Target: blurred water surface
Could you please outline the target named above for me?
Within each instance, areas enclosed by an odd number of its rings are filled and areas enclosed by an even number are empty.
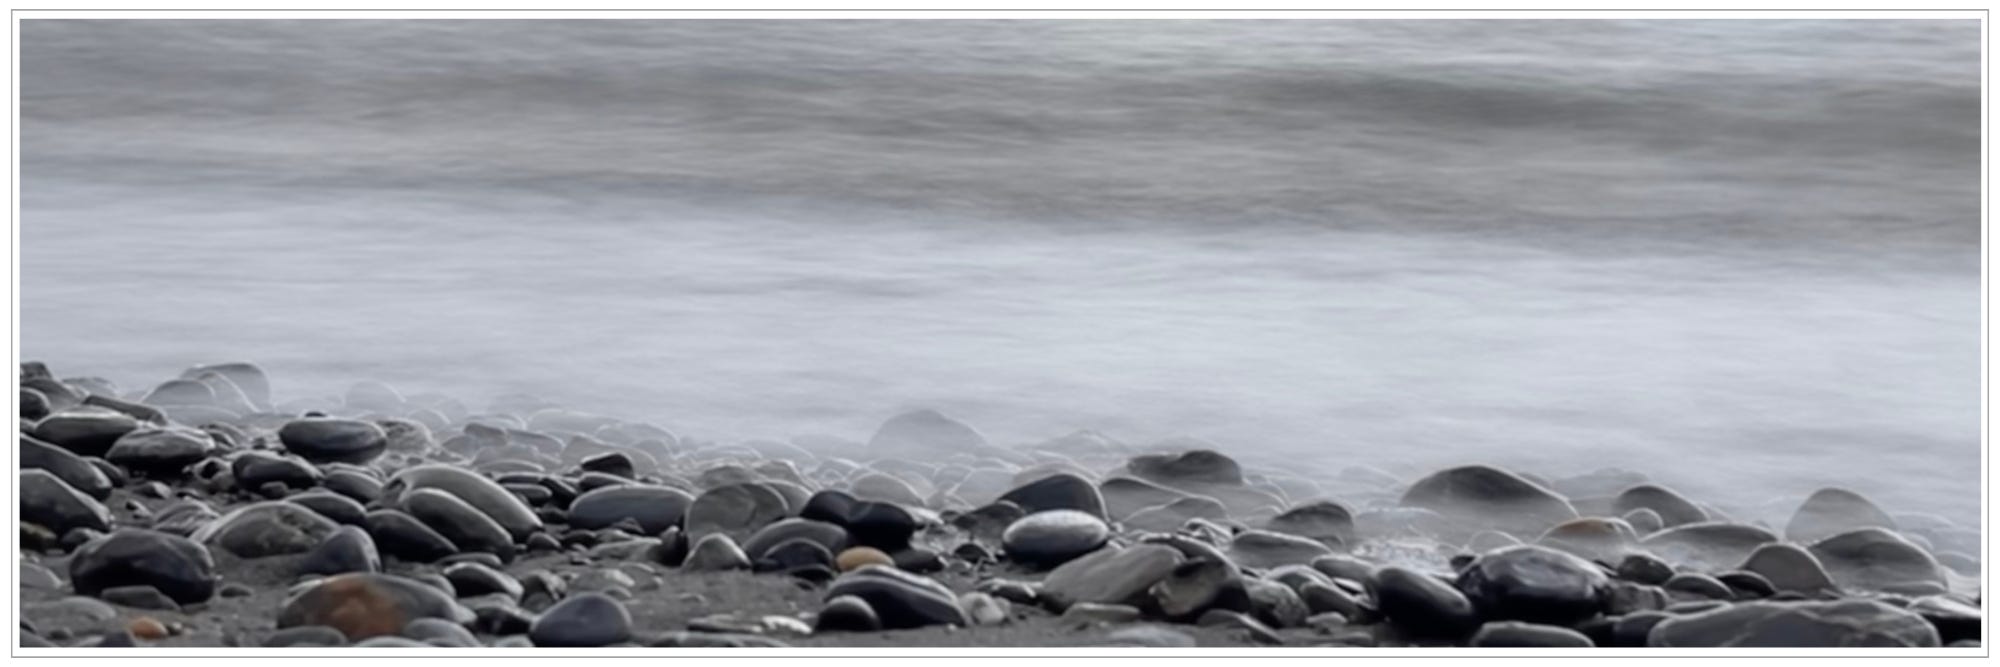
[[[936,405],[1006,443],[1093,428],[1133,443],[1186,434],[1307,473],[1366,462],[1409,473],[1478,460],[1556,476],[1612,465],[1637,470],[1718,502],[1791,505],[1819,484],[1849,485],[1890,507],[1977,521],[1979,502],[1979,24],[1971,21],[27,21],[22,22],[21,353],[68,375],[101,375],[138,390],[199,362],[246,359],[266,365],[282,398],[334,395],[361,378],[483,402],[518,390],[719,440],[826,433],[859,440],[900,407]]]

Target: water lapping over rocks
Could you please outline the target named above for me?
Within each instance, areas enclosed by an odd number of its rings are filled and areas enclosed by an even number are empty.
[[[677,437],[671,430],[508,395],[480,412],[441,396],[406,396],[381,383],[361,383],[341,398],[274,403],[270,378],[254,364],[200,366],[147,390],[112,397],[104,381],[59,379],[40,364],[23,365],[21,451],[23,645],[684,647],[866,645],[880,632],[899,641],[1114,646],[1812,647],[1977,645],[1982,616],[1974,529],[1924,514],[1893,514],[1851,489],[1829,488],[1788,502],[1796,511],[1777,524],[1731,516],[1645,476],[1619,471],[1549,480],[1529,472],[1472,464],[1408,478],[1360,467],[1319,478],[1238,458],[1216,444],[1186,439],[1133,448],[1094,431],[1016,447],[994,442],[943,412],[924,409],[892,417],[864,445],[821,439],[720,443]]]

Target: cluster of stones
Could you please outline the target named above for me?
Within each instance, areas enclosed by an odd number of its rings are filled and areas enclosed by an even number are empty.
[[[928,628],[1044,623],[1068,633],[1056,643],[1171,647],[1223,641],[1277,645],[1613,647],[1977,646],[1983,611],[1976,590],[1978,535],[1933,515],[1891,515],[1855,492],[1826,488],[1805,499],[1782,529],[1737,519],[1632,473],[1611,470],[1552,482],[1487,466],[1454,467],[1410,481],[1360,466],[1321,481],[1247,467],[1205,443],[1178,440],[1139,450],[1089,431],[1026,447],[995,446],[969,426],[928,409],[892,417],[867,443],[703,443],[655,427],[578,412],[512,395],[477,413],[444,396],[404,396],[383,384],[361,383],[336,400],[274,405],[265,373],[245,362],[197,367],[148,391],[123,394],[102,378],[56,379],[42,364],[21,369],[21,586],[65,595],[24,604],[23,645],[121,646],[170,641],[188,629],[144,614],[192,610],[263,587],[285,591],[265,612],[273,626],[250,646],[784,646],[788,639]],[[640,596],[673,596],[634,579],[669,570],[780,578],[813,591],[820,607],[794,614],[710,614],[674,627],[641,627],[628,607]],[[560,575],[538,565],[553,560],[595,568]]]

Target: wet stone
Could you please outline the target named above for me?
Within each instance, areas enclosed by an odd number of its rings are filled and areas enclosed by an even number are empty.
[[[1647,536],[1640,542],[1640,547],[1670,562],[1685,568],[1715,572],[1733,569],[1762,545],[1779,541],[1777,536],[1764,529],[1748,525],[1723,522],[1705,522],[1672,527]]]
[[[1823,488],[1810,495],[1795,512],[1785,527],[1784,535],[1788,541],[1805,544],[1815,542],[1838,534],[1871,527],[1895,530],[1898,524],[1874,503],[1854,492],[1837,488]]]
[[[80,456],[103,457],[119,438],[139,427],[141,423],[129,415],[101,408],[73,408],[55,412],[37,422],[30,434],[41,441],[60,447]]]
[[[1414,483],[1399,501],[1402,506],[1432,510],[1442,515],[1518,534],[1539,534],[1550,526],[1577,517],[1577,513],[1565,499],[1551,491],[1512,473],[1487,466],[1465,466],[1437,472]]]
[[[381,554],[403,560],[418,562],[433,562],[457,553],[457,547],[448,539],[414,517],[397,510],[378,510],[367,514],[367,527]]]
[[[568,519],[572,527],[588,529],[604,528],[628,518],[638,522],[642,531],[653,534],[679,525],[695,498],[680,490],[663,486],[627,485],[602,488],[583,493],[568,507]]]
[[[743,551],[753,559],[762,558],[766,551],[779,544],[797,539],[805,539],[816,543],[831,553],[838,553],[848,547],[850,541],[846,530],[837,524],[800,518],[788,518],[765,526],[754,533],[741,544]]]
[[[563,600],[540,615],[529,629],[528,635],[537,647],[581,647],[604,646],[628,641],[632,636],[632,619],[622,603],[610,597],[597,593],[582,593]]]
[[[215,564],[207,549],[190,539],[158,532],[135,529],[120,529],[77,550],[69,561],[69,578],[78,594],[94,595],[110,588],[140,585],[151,586],[182,605],[208,601],[216,587]]]
[[[383,488],[384,499],[398,502],[404,495],[418,489],[435,489],[456,497],[485,515],[506,532],[512,540],[523,539],[542,528],[542,523],[528,506],[492,480],[467,470],[447,465],[423,465],[403,470],[395,474]]]
[[[214,449],[214,439],[207,432],[179,426],[157,427],[150,426],[133,430],[120,437],[106,453],[105,458],[113,463],[154,476],[175,475],[185,468],[206,458]]]
[[[88,528],[102,531],[110,529],[112,520],[109,510],[95,499],[77,490],[56,476],[44,470],[35,469],[19,471],[17,489],[21,519],[62,533],[76,528]]]
[[[749,569],[751,564],[747,556],[727,535],[715,533],[694,541],[689,553],[681,568],[692,571],[715,571]]]
[[[1779,647],[1935,647],[1941,645],[1936,629],[1920,615],[1875,601],[1852,599],[1827,602],[1778,602],[1756,601],[1718,607],[1709,611],[1669,618],[1654,626],[1648,636],[1649,647],[1717,647],[1724,648]]]
[[[1331,554],[1332,550],[1322,543],[1303,537],[1260,530],[1249,530],[1236,535],[1225,552],[1233,562],[1246,567],[1265,569],[1291,564],[1308,564],[1317,558]]]
[[[351,572],[377,572],[381,570],[381,563],[374,541],[366,531],[354,525],[343,525],[336,529],[319,545],[311,550],[299,564],[299,572],[303,574],[331,575]]]
[[[1899,585],[1914,584],[1935,584],[1941,586],[1947,583],[1943,569],[1929,553],[1900,535],[1882,528],[1863,528],[1833,536],[1812,544],[1808,550],[1825,568],[1828,575],[1842,588],[1869,590],[1885,590]]]
[[[1483,648],[1517,647],[1534,648],[1590,648],[1595,646],[1591,639],[1580,632],[1566,627],[1526,623],[1515,621],[1496,621],[1484,624],[1471,638],[1471,646]]]
[[[267,501],[241,507],[210,523],[194,533],[191,538],[207,546],[244,558],[254,558],[307,552],[317,546],[338,528],[338,524],[301,506],[282,501]]]
[[[515,546],[507,531],[487,515],[458,497],[439,489],[421,488],[402,495],[402,510],[447,539],[460,551],[472,551],[492,553],[504,561],[510,561],[515,553]]]
[[[1381,613],[1401,632],[1420,637],[1463,637],[1475,631],[1480,621],[1472,602],[1458,590],[1431,576],[1400,567],[1390,566],[1376,570],[1371,581],[1371,592]]]
[[[350,640],[395,634],[416,618],[435,617],[458,623],[471,622],[474,617],[470,611],[433,587],[399,576],[370,573],[353,573],[332,576],[296,589],[288,595],[279,612],[276,625],[281,628],[311,625],[325,625],[336,629]]]
[[[308,625],[282,629],[270,634],[261,642],[261,646],[268,648],[307,647],[336,647],[349,645],[348,639],[339,629],[321,625]]]
[[[435,646],[458,647],[466,648],[479,646],[477,638],[462,626],[437,618],[419,618],[409,623],[401,632],[401,636]]]
[[[1102,549],[1063,564],[1050,572],[1043,582],[1041,594],[1059,608],[1078,602],[1095,602],[1125,604],[1136,604],[1146,599],[1146,592],[1151,586],[1171,573],[1185,558],[1175,549],[1155,544],[1141,544],[1123,549]]]
[[[458,597],[470,597],[498,593],[518,603],[524,593],[523,586],[511,576],[485,564],[469,562],[459,562],[446,566],[441,573],[449,582]]]
[[[1632,487],[1618,494],[1613,504],[1613,512],[1620,515],[1642,509],[1649,510],[1658,516],[1662,527],[1672,527],[1687,524],[1708,521],[1709,515],[1696,504],[1670,489],[1660,486],[1648,484]]]
[[[1705,574],[1685,572],[1675,575],[1661,585],[1663,589],[1713,600],[1732,600],[1736,597],[1728,586],[1714,577]]]
[[[1241,469],[1237,462],[1227,456],[1206,448],[1171,454],[1142,455],[1128,460],[1126,468],[1137,476],[1169,486],[1188,484],[1202,485],[1206,484],[1241,485],[1244,481]]]
[[[179,611],[180,605],[151,585],[136,585],[110,588],[100,591],[96,597],[116,605],[142,609]]]
[[[1586,619],[1600,612],[1609,587],[1609,578],[1593,564],[1570,554],[1538,546],[1523,545],[1486,553],[1458,576],[1457,587],[1487,619],[1567,624]]]
[[[1014,488],[1001,495],[1000,500],[1010,502],[1020,507],[1028,514],[1051,510],[1072,510],[1089,514],[1100,519],[1108,519],[1104,499],[1096,486],[1088,480],[1074,474],[1059,473]]]
[[[1073,510],[1053,510],[1028,515],[1010,525],[1002,535],[1003,547],[1009,559],[1048,569],[1100,548],[1110,537],[1109,528],[1103,521],[1090,514]]]
[[[306,508],[339,524],[354,526],[367,525],[367,511],[361,503],[347,497],[326,491],[311,491],[285,497],[286,501]]]
[[[1213,608],[1244,610],[1250,609],[1250,600],[1241,575],[1226,561],[1201,558],[1187,560],[1173,567],[1166,576],[1153,583],[1147,590],[1149,608],[1157,610],[1168,619],[1185,620],[1197,618],[1203,611]]]
[[[102,500],[110,495],[112,488],[111,480],[83,458],[67,450],[38,440],[31,436],[23,434],[18,441],[18,453],[20,464],[23,470],[33,469],[46,471],[78,491],[95,499]]]
[[[786,516],[788,510],[784,497],[760,483],[726,485],[710,489],[697,496],[686,510],[684,530],[693,541],[711,534],[722,534],[734,541],[744,540],[759,529]]]
[[[1291,508],[1270,520],[1265,526],[1267,530],[1304,537],[1330,545],[1352,544],[1355,540],[1355,530],[1352,512],[1340,504],[1328,501],[1319,501]]]
[[[846,595],[853,595],[865,601],[875,612],[884,629],[901,629],[940,625],[968,626],[969,622],[950,590],[930,579],[879,565],[869,565],[842,575],[828,587],[825,597],[830,600]]]

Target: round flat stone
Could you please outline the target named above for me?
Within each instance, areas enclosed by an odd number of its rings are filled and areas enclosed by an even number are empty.
[[[1002,537],[1003,548],[1011,559],[1039,567],[1053,567],[1095,550],[1103,545],[1110,537],[1109,527],[1101,520],[1090,514],[1073,510],[1052,510],[1028,515],[1008,526]]]

